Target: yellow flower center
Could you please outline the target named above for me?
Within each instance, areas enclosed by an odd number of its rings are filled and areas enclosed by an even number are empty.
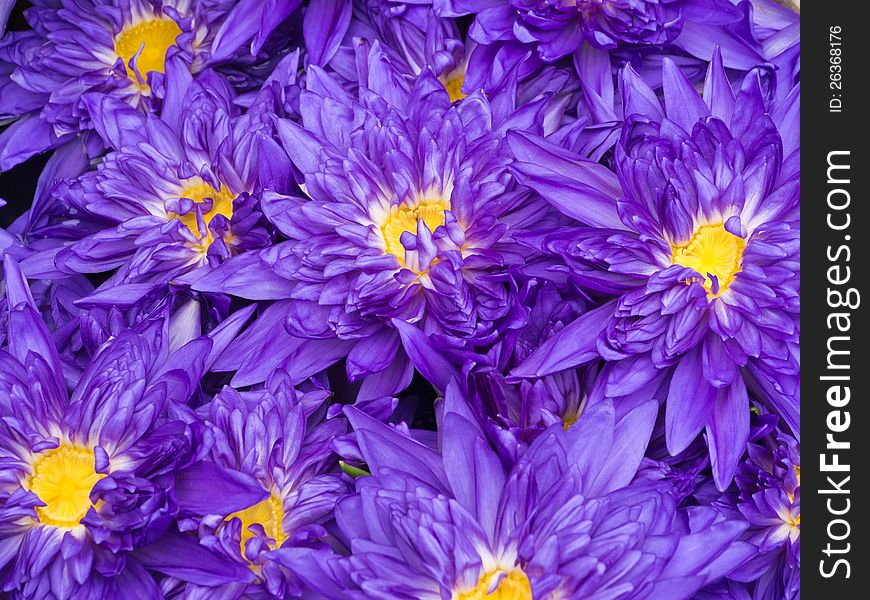
[[[268,537],[274,540],[274,544],[270,544],[270,549],[275,549],[279,547],[286,541],[287,537],[282,528],[284,514],[281,497],[273,491],[268,498],[247,508],[229,515],[226,519],[227,523],[234,518],[239,518],[241,522],[241,534],[240,549],[243,557],[244,555],[246,542],[255,536],[254,532],[250,530],[251,525],[260,524]]]
[[[797,482],[797,487],[800,487],[800,465],[793,465],[793,469],[795,470]],[[786,490],[787,495],[790,501],[794,503],[795,497],[795,490]],[[798,525],[799,523],[799,516],[798,518]]]
[[[744,240],[727,231],[722,223],[718,225],[704,225],[699,228],[688,243],[682,246],[671,246],[673,264],[678,264],[695,270],[705,278],[704,287],[714,298],[727,289],[741,269],[742,254],[746,244]],[[717,293],[712,294],[713,281],[711,275],[718,279],[719,288]]]
[[[783,523],[788,536],[791,541],[794,542],[800,537],[800,513],[795,514],[791,509],[785,509],[780,515],[781,520]]]
[[[67,528],[77,527],[92,505],[90,494],[94,486],[104,475],[95,472],[95,458],[92,450],[67,444],[63,444],[56,448],[39,453],[32,466],[33,474],[25,486],[36,495],[46,506],[36,507],[37,517],[41,524]]]
[[[469,591],[454,596],[454,600],[532,600],[532,594],[530,582],[525,573],[518,567],[505,574],[499,570],[483,574],[480,578],[476,587]],[[492,583],[502,574],[504,574],[494,590],[490,591]]]
[[[455,102],[464,99],[468,94],[463,93],[461,89],[464,82],[464,73],[457,76],[449,77],[446,80],[444,85],[449,95],[451,102]]]
[[[131,80],[143,91],[149,91],[149,87],[145,82],[147,73],[153,71],[163,73],[166,54],[168,49],[173,45],[181,30],[174,20],[162,18],[156,18],[124,29],[115,37],[115,53],[123,59]],[[134,74],[129,72],[130,61],[141,50],[136,62],[136,68],[143,81],[140,83]]]
[[[179,195],[180,198],[188,198],[198,205],[211,198],[211,210],[202,214],[205,227],[205,231],[200,231],[197,219],[196,207],[181,216],[170,212],[169,217],[177,218],[199,239],[204,239],[204,243],[197,246],[205,250],[213,241],[213,236],[208,226],[212,219],[219,214],[231,220],[233,213],[233,202],[235,197],[225,186],[221,186],[220,190],[216,190],[206,182],[200,180],[185,188]]]
[[[418,222],[422,220],[431,232],[445,223],[444,211],[449,209],[449,204],[441,199],[435,200],[425,200],[412,206],[402,205],[391,207],[390,213],[386,221],[380,229],[385,243],[386,252],[395,256],[404,267],[405,265],[405,250],[400,240],[403,233],[408,232],[416,235]]]

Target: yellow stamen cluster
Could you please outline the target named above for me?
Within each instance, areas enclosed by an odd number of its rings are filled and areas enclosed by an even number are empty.
[[[788,536],[791,541],[794,542],[800,537],[800,513],[794,514],[791,509],[785,509],[780,515]]]
[[[25,484],[26,489],[34,493],[45,505],[36,508],[37,517],[40,523],[57,527],[70,528],[77,526],[92,506],[90,495],[95,484],[106,475],[95,472],[95,459],[93,450],[68,444],[62,444],[57,448],[44,451],[37,455],[32,466],[32,475]]]
[[[462,92],[462,88],[464,81],[464,73],[457,76],[447,78],[444,84],[452,103],[463,99],[468,95]]]
[[[284,516],[282,501],[279,495],[273,492],[268,498],[252,506],[232,514],[225,518],[227,522],[234,518],[239,518],[241,522],[241,534],[240,549],[243,557],[246,542],[255,536],[254,532],[250,530],[251,525],[260,524],[268,537],[275,541],[270,546],[271,550],[279,547],[286,541],[287,537],[282,527]]]
[[[474,589],[454,595],[454,600],[532,600],[532,593],[529,579],[521,569],[517,567],[510,572],[496,571],[483,574],[480,578],[477,585]],[[490,592],[491,585],[498,576],[502,576],[496,587]]]
[[[147,73],[153,71],[164,73],[165,59],[168,49],[173,45],[181,30],[175,21],[165,18],[157,18],[152,20],[144,21],[124,29],[115,37],[115,52],[123,60],[129,76],[140,89],[145,92],[150,91],[146,81]],[[136,69],[142,79],[141,83],[129,67],[131,59],[139,53],[136,63]]]
[[[416,235],[418,222],[422,220],[431,232],[445,223],[445,210],[449,210],[449,205],[442,199],[422,201],[414,205],[400,205],[391,207],[389,216],[381,227],[381,232],[384,240],[386,252],[395,256],[403,267],[405,264],[405,250],[400,240],[403,233],[408,232]]]
[[[704,287],[711,296],[715,297],[727,290],[741,269],[742,254],[746,244],[745,240],[727,231],[723,223],[716,225],[704,225],[698,228],[687,244],[679,246],[671,245],[672,262],[695,270],[705,278]],[[710,274],[718,279],[719,288],[717,293],[712,294],[713,281]]]
[[[188,186],[179,194],[179,198],[188,198],[198,205],[211,198],[211,209],[203,214],[203,219],[205,226],[205,231],[200,231],[195,207],[184,215],[178,215],[174,213],[169,213],[169,217],[177,218],[199,239],[205,239],[199,246],[206,250],[213,241],[213,236],[208,226],[212,219],[219,214],[231,220],[233,213],[233,202],[235,197],[225,186],[221,186],[220,190],[216,190],[206,182],[200,180]]]

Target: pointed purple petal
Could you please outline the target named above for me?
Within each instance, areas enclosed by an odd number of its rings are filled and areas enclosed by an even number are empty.
[[[238,471],[229,470],[207,461],[202,461],[175,473],[175,491],[180,509],[193,512],[199,515],[216,515],[225,516],[252,506],[268,497],[268,493],[257,481],[254,477]]]
[[[254,582],[254,573],[246,566],[229,558],[218,556],[197,543],[196,538],[174,533],[167,533],[154,543],[134,551],[132,556],[149,569],[198,585],[215,586],[227,583],[246,582]]]
[[[392,323],[401,337],[403,346],[415,368],[440,392],[444,391],[452,377],[459,376],[456,369],[433,345],[427,335],[414,326],[398,319],[392,319]]]
[[[698,90],[694,87],[671,59],[665,58],[663,64],[663,82],[666,110],[669,118],[683,128],[687,133],[691,133],[696,123],[709,114],[709,109],[701,97]]]
[[[709,421],[718,391],[704,380],[700,348],[695,348],[682,358],[675,369],[669,388],[665,414],[667,448],[672,455],[679,454],[691,443]]]
[[[746,449],[750,427],[749,420],[750,406],[746,388],[742,379],[738,378],[733,384],[718,391],[711,422],[707,428],[707,435],[713,469],[714,479],[719,490],[724,491],[731,482],[738,464]]]
[[[510,373],[510,379],[538,377],[581,365],[598,358],[597,341],[598,336],[613,316],[616,305],[616,301],[612,301],[582,315],[547,340],[530,356]]]

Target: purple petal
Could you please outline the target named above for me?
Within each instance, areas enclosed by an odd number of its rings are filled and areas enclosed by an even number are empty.
[[[665,58],[663,64],[663,82],[666,110],[669,118],[682,127],[687,133],[691,133],[695,125],[703,118],[709,115],[709,109],[697,90],[687,79],[671,59]]]
[[[665,115],[662,111],[661,105],[654,91],[637,73],[631,66],[627,65],[622,71],[622,88],[624,111],[626,117],[637,114],[647,116],[658,122],[662,121]]]
[[[254,574],[248,567],[236,561],[213,553],[197,543],[196,538],[168,532],[156,542],[133,552],[133,557],[146,567],[164,574],[198,585],[215,586],[227,583],[254,581]]]
[[[728,68],[743,70],[748,70],[765,63],[763,56],[744,40],[727,29],[713,25],[708,25],[696,22],[686,21],[681,33],[674,42],[677,47],[681,48],[690,54],[705,61],[711,61],[716,47],[720,48],[722,55],[724,66]]]
[[[106,144],[113,148],[117,149],[129,146],[134,146],[138,143],[146,141],[146,119],[144,115],[126,103],[114,97],[105,94],[89,93],[82,96],[82,102],[90,115],[93,127]]]
[[[607,451],[602,453],[605,459],[594,479],[587,490],[590,494],[601,495],[628,485],[634,478],[642,461],[654,427],[658,411],[658,402],[653,400],[640,405],[629,412],[616,423],[612,441]],[[581,415],[576,427],[583,429],[585,415]],[[598,454],[585,451],[584,454]]]
[[[193,282],[191,287],[198,291],[230,294],[252,300],[268,300],[283,299],[290,296],[294,285],[291,281],[274,273],[270,262],[266,261],[259,252],[247,252],[226,261],[204,276]]]
[[[446,389],[452,377],[457,377],[458,373],[456,369],[431,342],[428,336],[414,326],[399,319],[392,319],[392,323],[401,337],[403,346],[415,368],[438,390],[442,393]]]
[[[372,473],[377,475],[382,468],[405,473],[430,484],[437,489],[450,490],[441,457],[437,452],[390,427],[374,419],[355,407],[347,406],[343,411],[357,433],[362,454]]]
[[[357,403],[387,396],[393,396],[408,387],[413,379],[414,367],[406,353],[401,349],[391,362],[384,370],[366,377],[363,381],[357,394]]]
[[[442,452],[445,471],[456,499],[472,513],[485,531],[494,533],[499,502],[506,477],[500,461],[497,455],[481,435],[479,429],[457,414],[451,413],[445,416],[442,435]]]
[[[208,461],[201,461],[175,473],[175,491],[180,509],[193,512],[199,515],[216,515],[225,516],[252,506],[268,497],[268,492],[250,475],[237,471],[226,469]]]
[[[216,62],[228,59],[244,44],[255,36],[259,29],[261,20],[266,7],[264,0],[240,0],[220,26],[212,44],[211,60]]]
[[[400,337],[394,330],[384,327],[373,335],[358,341],[348,355],[347,360],[347,372],[349,381],[353,382],[364,376],[380,372],[387,368],[395,357],[399,346]]]
[[[308,55],[309,64],[322,66],[329,62],[336,52],[349,27],[352,9],[352,0],[311,0],[305,13],[303,24],[303,34]]]
[[[597,227],[626,229],[618,215],[616,199],[623,195],[619,182],[615,174],[605,167],[594,162],[585,160],[539,137],[516,131],[509,131],[507,137],[508,143],[517,161],[511,166],[519,180],[538,192],[561,212],[584,223]]]
[[[709,385],[704,378],[700,348],[694,348],[681,359],[676,368],[669,387],[665,416],[666,428],[666,440],[668,451],[673,455],[679,454],[691,443],[709,421],[718,390]]]
[[[733,114],[735,98],[734,92],[724,68],[720,49],[717,47],[714,51],[708,70],[704,85],[703,98],[709,108],[712,115],[721,119],[724,123],[729,124]]]
[[[263,10],[257,34],[252,44],[251,53],[255,55],[260,52],[268,37],[299,5],[302,0],[265,0],[265,9]]]
[[[538,377],[581,365],[599,357],[596,343],[599,334],[613,316],[616,305],[616,301],[612,301],[582,315],[548,339],[530,356],[510,373],[510,379]]]
[[[354,346],[355,341],[337,340],[304,340],[282,363],[282,368],[288,372],[294,381],[302,381],[331,366],[346,356]]]
[[[718,391],[711,422],[707,427],[707,435],[713,469],[714,479],[719,490],[724,491],[731,482],[738,464],[746,449],[750,427],[749,420],[750,406],[745,384],[741,378],[728,387]]]
[[[720,337],[714,334],[709,334],[704,342],[702,353],[702,361],[705,378],[709,384],[717,388],[721,388],[730,385],[738,375],[738,366],[727,352],[725,346]]]
[[[7,127],[0,135],[0,171],[6,171],[36,155],[70,140],[71,136],[67,135],[60,138],[54,135],[51,125],[41,119],[35,114],[31,114],[16,121]]]

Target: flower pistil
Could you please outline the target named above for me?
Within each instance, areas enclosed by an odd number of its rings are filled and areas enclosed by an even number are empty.
[[[698,228],[688,243],[681,245],[671,245],[672,262],[692,269],[704,276],[704,286],[710,296],[717,297],[727,289],[741,270],[742,254],[746,244],[745,240],[733,234],[726,229],[724,223],[714,225],[704,225]]]
[[[65,528],[77,527],[92,505],[90,494],[95,484],[106,475],[95,472],[95,456],[92,450],[65,443],[58,447],[39,453],[32,464],[32,475],[24,486],[35,494],[45,505],[36,508],[37,518],[41,524]]]

